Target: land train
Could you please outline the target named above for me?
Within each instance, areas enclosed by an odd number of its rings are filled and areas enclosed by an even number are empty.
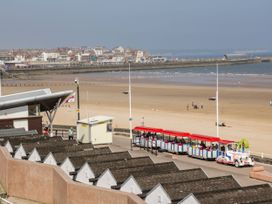
[[[250,152],[248,148],[245,148],[243,144],[241,145],[234,141],[221,139],[221,138],[196,134],[192,134],[187,132],[183,132],[167,130],[156,128],[142,126],[138,126],[133,129],[136,134],[134,134],[132,142],[136,146],[150,150],[156,150],[162,152],[168,152],[178,154],[187,154],[189,157],[215,161],[219,163],[233,165],[236,167],[249,166],[254,166],[254,159],[250,156]]]

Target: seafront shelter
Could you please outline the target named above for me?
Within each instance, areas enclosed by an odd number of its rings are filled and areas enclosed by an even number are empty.
[[[38,134],[42,134],[42,119],[41,112],[45,112],[47,116],[49,121],[49,125],[51,130],[53,129],[53,122],[56,112],[58,108],[73,91],[63,91],[54,93],[53,94],[49,88],[45,89],[42,89],[23,92],[2,96],[0,98],[0,128],[23,128],[28,131],[29,130],[37,130]]]

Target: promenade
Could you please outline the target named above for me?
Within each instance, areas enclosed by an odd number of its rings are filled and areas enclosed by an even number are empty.
[[[208,161],[197,159],[191,158],[186,155],[178,155],[167,153],[158,153],[157,156],[137,147],[134,147],[132,152],[130,149],[130,141],[128,137],[122,136],[117,136],[115,135],[113,139],[113,144],[109,147],[114,151],[129,151],[133,156],[150,156],[154,162],[161,162],[174,161],[178,168],[181,170],[196,168],[202,168],[206,174],[210,177],[214,177],[232,175],[238,182],[242,186],[248,186],[253,185],[264,184],[265,182],[249,178],[249,173],[252,167],[248,167],[238,168],[231,166],[219,164],[213,161]],[[267,171],[272,172],[272,166],[261,163],[256,162],[256,166],[260,165],[264,166]]]

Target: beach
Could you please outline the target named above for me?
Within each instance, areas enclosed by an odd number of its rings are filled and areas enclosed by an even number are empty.
[[[211,86],[196,86],[180,85],[161,83],[155,80],[144,81],[141,79],[133,78],[132,91],[132,104],[133,126],[137,126],[142,125],[161,128],[212,136],[216,136],[216,102],[208,100],[209,97],[215,96],[215,87]],[[272,91],[268,88],[258,87],[254,88],[250,87],[226,87],[220,87],[219,104],[220,122],[224,122],[227,127],[220,127],[219,136],[225,139],[238,141],[242,138],[248,138],[252,151],[258,153],[272,154],[271,146],[272,142],[271,135],[272,107],[268,105],[272,95]],[[114,117],[114,127],[124,128],[128,128],[129,124],[128,120],[129,106],[128,95],[122,94],[129,89],[126,78],[119,78],[97,77],[89,77],[70,75],[54,76],[46,75],[41,77],[25,81],[20,81],[20,85],[9,85],[10,81],[6,80],[3,89],[4,94],[12,93],[26,90],[30,90],[42,88],[50,88],[54,91],[67,90],[75,90],[74,78],[79,76],[80,82],[80,110],[81,118],[91,117],[97,115],[106,115]],[[65,104],[58,110],[54,124],[64,124],[75,125],[77,116],[76,107],[75,103]],[[198,106],[198,109],[193,109],[192,103]]]

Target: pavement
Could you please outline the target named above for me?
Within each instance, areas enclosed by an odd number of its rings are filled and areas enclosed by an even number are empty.
[[[32,201],[19,198],[15,197],[9,197],[7,200],[12,203],[15,204],[42,204],[37,202]]]
[[[202,168],[204,172],[209,176],[207,177],[213,177],[231,175],[234,177],[241,186],[246,186],[262,184],[267,183],[265,182],[249,178],[249,173],[253,167],[245,167],[237,168],[231,165],[227,165],[219,164],[214,161],[208,161],[199,159],[191,158],[186,155],[179,155],[168,153],[158,153],[157,156],[149,152],[138,147],[133,147],[132,152],[130,149],[130,139],[127,137],[114,135],[113,139],[113,143],[110,147],[112,151],[129,151],[133,157],[144,156],[150,156],[152,160],[156,163],[161,162],[173,161],[177,166],[180,170],[196,168]],[[272,172],[272,165],[265,164],[256,162],[255,166],[264,166],[265,170]]]

